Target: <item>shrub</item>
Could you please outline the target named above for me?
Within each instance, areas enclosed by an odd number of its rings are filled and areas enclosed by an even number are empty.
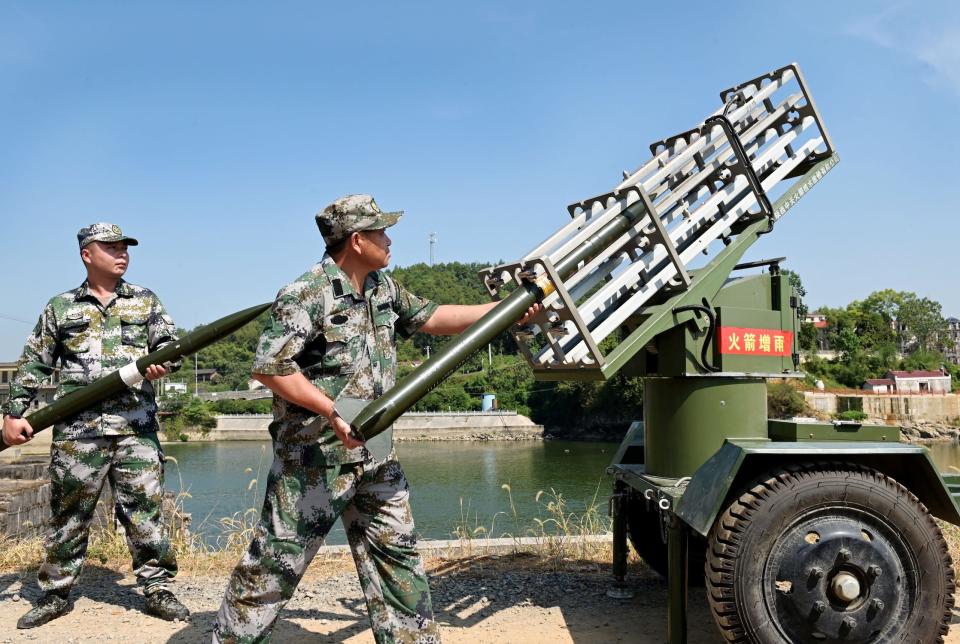
[[[838,420],[853,421],[862,421],[867,418],[867,414],[860,410],[848,410],[835,414],[835,416]]]
[[[770,383],[767,386],[767,405],[769,418],[788,418],[803,414],[807,410],[804,395],[790,384],[784,381]]]
[[[198,428],[204,433],[208,432],[211,428],[215,427],[217,422],[215,417],[208,404],[198,398],[192,398],[183,408],[181,411],[182,418],[186,424]]]

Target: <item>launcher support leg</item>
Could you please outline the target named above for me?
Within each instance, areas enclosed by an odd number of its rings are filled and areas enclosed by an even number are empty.
[[[621,481],[617,481],[611,499],[610,505],[612,517],[613,541],[613,560],[612,565],[614,580],[612,585],[607,592],[607,596],[616,599],[628,599],[633,597],[633,591],[627,588],[625,580],[627,564],[627,533],[626,520],[628,491],[626,485]]]
[[[671,513],[668,526],[668,640],[668,644],[687,644],[687,608],[688,586],[688,537],[686,525],[675,515]]]

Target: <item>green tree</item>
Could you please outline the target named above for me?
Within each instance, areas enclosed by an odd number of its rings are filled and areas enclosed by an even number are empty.
[[[938,339],[947,336],[947,323],[943,317],[941,304],[928,298],[917,298],[915,294],[909,293],[909,297],[904,298],[898,310],[898,322],[904,336],[902,344],[906,345],[911,339],[915,341],[917,350],[924,352],[930,349],[934,349]]]
[[[803,285],[799,274],[789,269],[781,269],[781,274],[787,278],[788,283],[793,289],[798,299],[798,314],[801,320],[808,314],[808,308],[804,299],[807,295],[807,291]]]
[[[199,428],[204,433],[215,427],[217,423],[215,416],[209,404],[198,398],[191,398],[183,407],[180,413],[183,420],[186,425]]]

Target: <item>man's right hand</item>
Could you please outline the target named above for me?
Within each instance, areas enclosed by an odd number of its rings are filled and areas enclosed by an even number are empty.
[[[9,446],[21,445],[32,439],[33,435],[33,428],[27,420],[22,418],[15,418],[8,416],[4,416],[3,423],[3,439],[5,444]]]
[[[339,414],[335,413],[330,417],[328,417],[331,427],[336,435],[344,444],[349,449],[351,449],[363,446],[363,442],[356,439],[353,433],[351,427]]]

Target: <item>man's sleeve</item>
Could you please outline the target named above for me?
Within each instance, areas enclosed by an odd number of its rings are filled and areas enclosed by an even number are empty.
[[[33,331],[26,341],[19,363],[18,369],[10,385],[10,397],[4,409],[4,414],[23,415],[37,395],[43,382],[52,375],[57,357],[57,325],[53,308],[49,303],[41,315]]]
[[[406,290],[398,283],[394,281],[395,298],[394,309],[398,316],[395,329],[403,338],[409,338],[425,324],[436,311],[439,305],[429,300],[415,295]]]
[[[148,342],[148,352],[154,352],[173,342],[177,342],[176,328],[172,319],[166,311],[159,298],[154,295],[149,319],[148,330],[149,335]],[[181,360],[167,364],[169,372],[177,371],[183,365]]]
[[[269,318],[258,342],[256,355],[252,369],[253,373],[264,375],[289,375],[300,372],[300,368],[295,359],[302,351],[306,343],[317,335],[313,320],[308,310],[296,295],[281,291],[271,309]]]

